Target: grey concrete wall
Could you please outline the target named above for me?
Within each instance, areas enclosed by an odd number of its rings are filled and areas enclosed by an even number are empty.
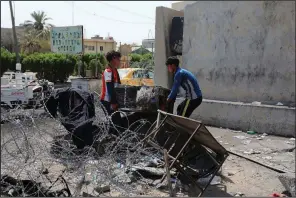
[[[172,3],[171,6],[172,9],[179,11],[183,11],[185,8],[185,7],[190,5],[196,2],[197,1],[182,1],[180,2]]]
[[[249,104],[238,102],[231,102],[212,100],[208,100],[204,99],[201,105],[195,110],[191,116],[194,119],[199,120],[205,124],[217,127],[229,128],[230,129],[246,131],[251,130],[255,131],[258,133],[266,133],[272,135],[295,137],[295,108],[290,108],[282,106],[276,106],[264,105],[256,106],[249,103]],[[176,112],[177,105],[182,101],[178,99],[174,107]]]
[[[289,1],[199,1],[189,6],[186,6],[184,13],[183,58],[183,67],[188,69],[196,75],[199,81],[204,97],[208,99],[249,102],[256,101],[295,102],[295,1]]]
[[[164,7],[158,7],[157,6],[156,11],[155,38],[155,53],[154,60],[155,64],[154,73],[154,81],[155,85],[160,86],[167,88],[171,88],[173,77],[169,74],[165,65],[166,59],[170,56],[172,55],[171,52],[169,45],[169,36],[172,22],[172,18],[176,16],[183,16],[183,12]]]

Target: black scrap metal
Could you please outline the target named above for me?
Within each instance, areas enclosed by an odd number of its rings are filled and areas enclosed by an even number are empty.
[[[216,140],[202,123],[191,119],[175,115],[158,110],[158,118],[154,124],[153,123],[154,128],[151,128],[146,137],[132,149],[135,149],[143,143],[147,147],[152,147],[162,152],[165,148],[168,153],[168,157],[170,158],[169,165],[169,170],[175,168],[193,184],[200,190],[199,197],[203,194],[222,165],[228,156],[227,150],[222,146]],[[202,178],[209,176],[212,175],[204,187],[197,183],[196,180]],[[204,166],[195,168],[189,161],[193,159],[195,160],[200,157],[198,165],[202,165]],[[191,172],[195,170],[196,173],[192,176]],[[165,178],[164,174],[160,182],[161,183]]]

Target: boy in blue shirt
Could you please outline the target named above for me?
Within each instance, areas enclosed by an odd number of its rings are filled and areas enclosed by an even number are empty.
[[[197,80],[195,76],[189,71],[181,68],[179,66],[179,59],[176,57],[169,57],[166,62],[166,64],[170,73],[174,73],[174,81],[172,89],[168,97],[167,101],[168,103],[175,102],[177,95],[178,91],[182,88],[184,91],[185,89],[186,96],[185,94],[185,99],[177,108],[177,115],[179,115],[185,117],[190,117],[190,116],[195,109],[201,104],[202,100],[202,93]]]

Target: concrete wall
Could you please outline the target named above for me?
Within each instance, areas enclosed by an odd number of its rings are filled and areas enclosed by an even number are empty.
[[[282,106],[275,106],[263,105],[257,106],[255,105],[237,102],[231,102],[212,100],[208,100],[204,99],[201,105],[195,110],[191,116],[191,118],[202,121],[204,124],[213,126],[245,131],[252,130],[258,133],[266,133],[272,135],[295,137],[295,108],[290,108]],[[175,113],[178,104],[180,104],[181,100],[177,100],[175,104]]]
[[[156,17],[155,22],[156,20],[155,29],[155,53],[154,60],[155,64],[154,75],[154,79],[155,85],[160,86],[167,88],[170,88],[172,84],[173,77],[169,74],[165,65],[165,62],[168,57],[172,55],[172,53],[169,46],[169,36],[171,27],[172,19],[173,17],[178,16],[183,16],[183,12],[164,7],[157,7],[156,10]]]
[[[186,6],[184,13],[183,58],[183,67],[188,69],[194,73],[197,77],[203,92],[204,98],[227,101],[241,101],[245,102],[260,101],[289,102],[295,102],[295,1],[258,1],[199,1],[189,6]]]
[[[197,1],[182,1],[180,2],[172,3],[171,8],[178,11],[183,11],[187,5],[190,5],[196,2]]]

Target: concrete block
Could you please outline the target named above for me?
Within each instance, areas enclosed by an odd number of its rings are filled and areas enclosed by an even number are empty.
[[[184,13],[181,11],[177,11],[169,8],[163,7],[158,7],[157,6],[156,11],[155,38],[155,53],[154,60],[155,64],[154,75],[154,81],[155,85],[164,87],[165,88],[171,88],[173,78],[171,74],[169,74],[165,65],[165,62],[168,57],[173,55],[170,49],[169,44],[169,36],[173,17],[178,16],[184,16]]]
[[[191,118],[202,121],[203,123],[207,125],[245,131],[252,130],[258,133],[266,133],[272,135],[284,136],[291,137],[295,137],[295,108],[291,108],[283,106],[257,105],[259,106],[246,103],[236,102],[223,101],[211,100],[204,99],[201,105],[195,110],[191,116]],[[183,100],[178,98],[174,107],[174,112],[176,112],[177,105]]]

